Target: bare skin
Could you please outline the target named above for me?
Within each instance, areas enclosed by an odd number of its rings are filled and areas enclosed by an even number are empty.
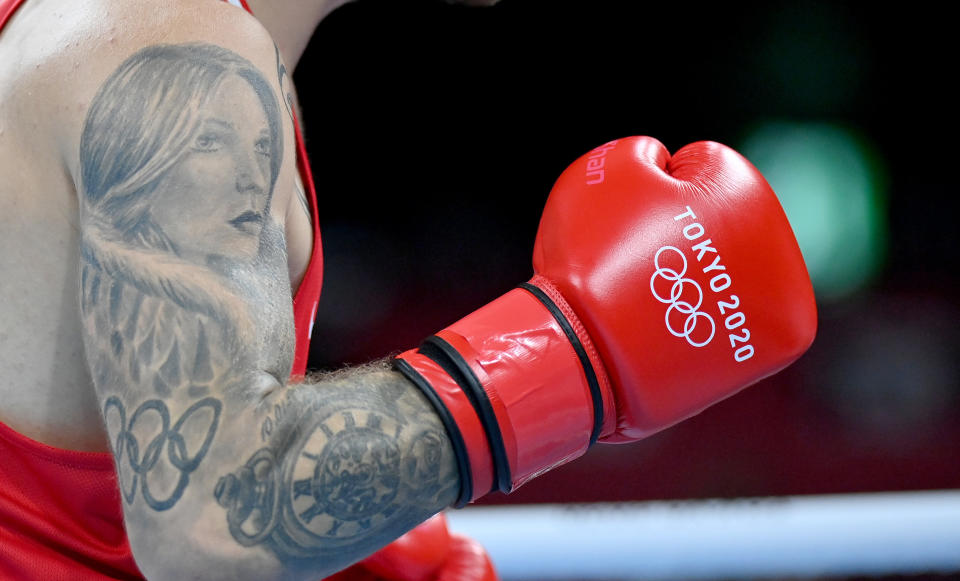
[[[0,421],[34,439],[56,447],[87,451],[109,451],[81,344],[76,293],[77,251],[79,240],[79,208],[75,184],[80,122],[96,88],[91,72],[107,72],[86,54],[94,45],[109,58],[125,35],[132,46],[138,42],[137,36],[157,36],[157,31],[129,29],[140,19],[136,9],[119,2],[81,2],[65,4],[51,0],[31,0],[19,9],[0,37],[0,159],[0,225],[0,272],[4,272],[0,323]],[[292,7],[276,3],[251,0],[250,4],[260,20],[271,23],[269,30],[281,49],[284,101],[294,100],[290,74],[318,21],[344,0],[295,3],[311,15],[297,18]],[[285,230],[291,288],[296,289],[310,259],[312,231],[299,178],[295,176],[292,188],[278,189],[272,206]],[[237,10],[223,5],[207,9],[203,0],[184,4],[224,14]],[[271,48],[270,70],[278,73],[276,49]],[[151,11],[172,13],[176,7],[149,7]],[[188,26],[186,13],[179,26]]]
[[[32,439],[63,448],[115,454],[128,534],[139,566],[150,579],[313,579],[334,572],[376,550],[452,502],[459,488],[453,454],[439,419],[418,390],[382,364],[288,385],[293,350],[292,297],[310,258],[311,228],[295,166],[291,90],[285,58],[296,59],[310,29],[264,7],[264,21],[289,35],[280,43],[243,11],[209,0],[143,3],[84,0],[65,7],[53,0],[31,0],[0,35],[0,251],[0,421]],[[331,7],[319,1],[313,8],[318,19]]]

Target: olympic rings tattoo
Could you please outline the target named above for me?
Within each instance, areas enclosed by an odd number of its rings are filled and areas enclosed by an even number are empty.
[[[115,459],[120,473],[126,465],[135,473],[128,488],[120,487],[127,504],[133,504],[139,489],[146,503],[155,510],[162,511],[169,509],[178,501],[189,482],[189,475],[196,470],[208,451],[218,425],[222,406],[221,402],[213,398],[206,398],[196,402],[186,410],[171,428],[169,410],[162,400],[147,400],[137,408],[127,423],[126,409],[118,396],[112,396],[104,403],[104,416],[108,417],[111,410],[115,410],[119,417],[121,427],[114,444]],[[159,461],[165,449],[167,462],[180,473],[173,491],[164,498],[157,498],[151,490],[148,477]],[[212,414],[201,444],[193,455],[189,454],[187,440],[181,431],[188,419],[207,408]],[[155,423],[159,419],[159,433],[148,442],[141,454],[140,445],[133,433],[140,420],[153,415]]]
[[[668,331],[673,335],[680,338],[685,338],[692,347],[703,347],[711,342],[715,334],[716,326],[711,316],[699,309],[703,302],[703,292],[699,284],[691,278],[684,277],[687,271],[688,264],[683,252],[673,246],[662,246],[655,255],[654,262],[656,269],[650,279],[650,288],[653,295],[659,302],[670,305],[665,314],[665,324]],[[677,254],[682,262],[682,266],[679,270],[660,264],[660,257],[666,250]],[[705,318],[710,327],[709,335],[704,340],[695,340],[693,336],[700,318]],[[672,282],[668,296],[664,296],[656,289],[656,281],[661,278],[668,282]],[[671,318],[673,311],[686,316],[681,331],[675,328]],[[696,299],[693,303],[689,300],[680,300],[684,293],[685,286],[696,293]],[[691,298],[688,292],[687,299]]]

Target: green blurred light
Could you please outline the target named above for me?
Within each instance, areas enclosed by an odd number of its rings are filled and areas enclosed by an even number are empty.
[[[832,300],[844,297],[869,284],[881,269],[886,255],[887,233],[884,170],[873,150],[864,138],[850,130],[836,125],[821,123],[767,122],[750,132],[740,150],[763,174],[776,192],[793,228],[819,300]]]

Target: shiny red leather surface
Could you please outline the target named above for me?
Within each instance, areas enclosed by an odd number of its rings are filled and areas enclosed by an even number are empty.
[[[594,423],[592,398],[581,364],[570,342],[551,313],[535,297],[525,290],[516,288],[437,334],[445,339],[455,336],[458,340],[448,340],[460,353],[477,376],[491,400],[505,441],[513,487],[517,487],[537,475],[582,455],[587,449]]]
[[[398,538],[388,545],[362,561],[362,565],[369,571],[383,578],[398,581],[427,581],[434,578],[436,573],[448,559],[452,550],[451,537],[446,518],[443,513],[439,513]]]
[[[495,581],[499,579],[491,558],[482,545],[470,538],[459,534],[452,534],[451,539],[451,550],[448,559],[437,573],[433,581]]]
[[[606,442],[625,441],[645,437],[693,414],[788,365],[809,347],[816,331],[816,311],[811,283],[792,231],[773,191],[753,166],[733,150],[711,141],[690,144],[671,156],[660,142],[648,137],[632,137],[608,143],[579,158],[558,178],[545,208],[534,250],[534,269],[552,281],[569,302],[597,346],[616,391],[617,432],[604,434]]]
[[[460,387],[437,363],[413,349],[403,353],[398,357],[407,361],[433,389],[445,406],[456,424],[465,445],[470,464],[472,480],[472,500],[489,493],[493,487],[494,477],[494,465],[486,434],[478,416],[466,395]]]
[[[488,553],[478,542],[462,535],[450,532],[445,514],[439,513],[419,525],[379,551],[356,565],[327,579],[331,581],[496,581],[498,576]]]

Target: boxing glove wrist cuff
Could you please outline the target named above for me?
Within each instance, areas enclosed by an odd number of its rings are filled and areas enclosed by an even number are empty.
[[[471,501],[492,491],[493,487],[494,471],[491,454],[484,428],[474,410],[473,404],[459,385],[437,362],[416,350],[408,350],[393,360],[393,366],[421,390],[436,410],[448,434],[458,466],[461,487],[460,494],[452,506],[461,508]]]
[[[585,329],[562,296],[548,280],[538,274],[529,282],[518,285],[534,295],[550,312],[567,337],[575,351],[583,369],[593,402],[594,424],[589,443],[591,447],[598,439],[605,426],[603,418],[608,417],[604,410],[604,394],[608,395],[607,402],[611,392],[608,379],[596,350]]]
[[[610,393],[609,382],[588,336],[569,307],[550,286],[545,293],[542,282],[536,280],[510,292],[426,340],[419,350],[399,355],[409,363],[398,370],[417,373],[426,380],[418,383],[435,405],[442,404],[441,417],[448,417],[447,427],[453,441],[460,437],[465,443],[459,449],[468,456],[457,460],[468,462],[471,482],[462,483],[473,491],[460,494],[472,500],[488,492],[486,479],[492,466],[492,484],[506,493],[537,475],[582,455],[600,434],[606,419],[612,421],[612,400],[603,396]],[[477,456],[483,446],[471,441],[480,422],[489,456]],[[447,378],[437,377],[436,368],[443,369]],[[449,390],[451,381],[460,387],[459,392]],[[434,364],[424,368],[428,360]]]

